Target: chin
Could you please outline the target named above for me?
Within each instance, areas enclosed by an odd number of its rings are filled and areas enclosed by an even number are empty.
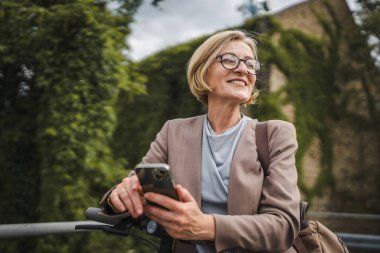
[[[250,96],[241,96],[239,97],[238,98],[240,103],[244,103],[248,101],[250,98]]]

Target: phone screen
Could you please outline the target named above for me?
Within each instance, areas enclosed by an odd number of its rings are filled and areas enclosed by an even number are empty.
[[[174,183],[171,176],[169,165],[165,164],[157,163],[155,164],[140,164],[136,166],[135,171],[136,173],[143,191],[144,192],[153,192],[165,195],[177,200],[180,200],[176,192]]]

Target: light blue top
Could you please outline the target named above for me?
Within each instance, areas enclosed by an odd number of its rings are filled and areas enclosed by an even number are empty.
[[[207,117],[205,117],[203,126],[202,147],[201,189],[201,209],[204,213],[217,214],[228,214],[227,205],[228,189],[231,163],[237,144],[249,120],[251,120],[249,117],[243,116],[241,120],[235,125],[222,134],[218,135],[214,132],[209,122]],[[205,244],[198,244],[196,248],[198,253],[204,253],[209,252]]]

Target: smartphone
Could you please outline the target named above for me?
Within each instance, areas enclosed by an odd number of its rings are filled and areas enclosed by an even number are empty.
[[[169,166],[168,164],[160,163],[151,163],[149,164],[138,164],[134,169],[141,185],[143,192],[153,192],[165,195],[170,197],[176,200],[180,200],[175,189],[175,185],[172,179]]]

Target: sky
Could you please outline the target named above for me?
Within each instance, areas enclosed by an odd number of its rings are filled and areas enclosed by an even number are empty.
[[[132,32],[128,39],[128,43],[131,49],[127,54],[134,60],[139,60],[166,47],[175,45],[203,35],[211,33],[221,29],[242,24],[248,16],[238,11],[238,7],[250,0],[164,0],[160,3],[158,8],[151,5],[152,0],[144,0],[142,5],[137,12],[134,23],[131,24]],[[305,0],[267,0],[271,12],[275,13]]]
[[[152,0],[144,0],[143,5],[139,9],[135,17],[135,22],[131,25],[132,33],[129,37],[128,42],[131,48],[129,55],[133,60],[138,60],[162,49],[200,36],[214,32],[219,29],[227,28],[233,26],[242,24],[248,16],[239,11],[237,7],[249,1],[245,0],[164,0],[160,3],[158,8],[151,5]],[[267,1],[271,11],[275,12],[303,1],[301,0],[269,0]]]

